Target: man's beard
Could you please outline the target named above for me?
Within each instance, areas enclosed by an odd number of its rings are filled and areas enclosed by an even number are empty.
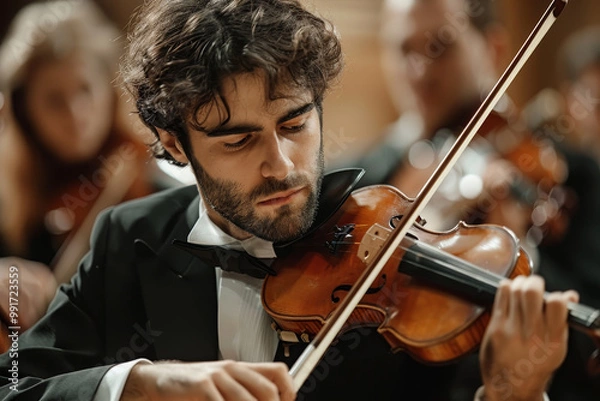
[[[195,175],[205,200],[216,212],[243,230],[260,238],[274,242],[285,242],[296,238],[308,231],[316,215],[324,168],[324,159],[322,146],[315,162],[317,167],[316,174],[317,178],[314,183],[306,175],[292,175],[281,181],[273,178],[268,178],[260,185],[247,194],[242,192],[239,184],[227,180],[215,179],[209,176],[195,157],[190,158]],[[310,192],[305,204],[299,207],[293,207],[287,204],[278,208],[276,217],[260,217],[253,208],[257,200],[275,193],[285,191],[300,186],[309,188]]]

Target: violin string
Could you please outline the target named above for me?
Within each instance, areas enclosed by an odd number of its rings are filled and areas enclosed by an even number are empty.
[[[463,259],[462,261],[467,263],[471,267],[468,272],[472,275],[470,277],[475,279],[483,283],[497,288],[501,280],[508,278],[484,269],[483,268]],[[457,267],[449,262],[443,261],[421,252],[418,252],[408,247],[400,246],[397,248],[410,255],[415,255],[425,260],[433,262],[447,269],[452,272],[460,274],[466,274],[462,267]],[[360,242],[355,242],[341,241],[335,243],[339,245],[360,245]],[[411,262],[414,266],[423,268],[427,265],[414,262]],[[457,256],[447,253],[448,256],[456,257]],[[346,250],[342,252],[351,252]],[[446,251],[438,250],[442,252]]]
[[[476,281],[476,285],[485,285],[497,292],[500,281],[504,279],[509,278],[487,270],[468,261],[460,258],[452,254],[433,247],[436,251],[443,252],[445,256],[457,258],[462,262],[460,267],[456,266],[451,263],[429,255],[426,253],[417,251],[405,246],[399,246],[398,249],[402,250],[409,255],[415,255],[425,261],[430,261],[452,273],[465,276]],[[597,316],[598,310],[594,308],[587,310],[582,306],[578,304],[569,306],[570,313],[579,308],[579,314],[583,314],[582,321],[589,322],[589,316]],[[437,273],[435,270],[430,269],[428,265],[411,260],[409,263],[413,266]],[[599,324],[595,322],[591,325],[574,322],[587,328],[592,327],[598,328]],[[359,245],[361,242],[343,242],[343,244],[354,245]],[[421,243],[431,247],[431,245],[421,242]],[[396,259],[402,260],[402,256]],[[351,251],[345,250],[346,254]],[[458,275],[452,278],[457,279]],[[442,269],[439,273],[444,273]],[[478,286],[478,290],[483,289]]]
[[[416,244],[421,244],[422,246],[431,247],[433,252],[440,252],[444,256],[451,258],[455,258],[460,261],[460,265],[456,266],[450,262],[435,257],[425,252],[421,252],[401,245],[397,248],[409,255],[415,255],[421,260],[433,262],[434,265],[443,268],[437,271],[430,266],[424,263],[419,263],[414,260],[409,260],[410,265],[435,273],[437,273],[446,278],[450,278],[443,275],[444,271],[457,274],[449,279],[453,280],[457,280],[464,284],[472,285],[478,290],[488,291],[493,296],[497,291],[501,281],[509,278],[483,268],[469,261],[421,241],[406,237],[411,240]],[[574,317],[573,323],[586,329],[593,328],[598,331],[598,335],[600,335],[600,310],[588,307],[578,304],[571,304],[568,308],[570,317]],[[341,240],[335,242],[335,248],[333,252],[349,253],[352,251],[343,246],[359,246],[362,242]],[[461,278],[472,279],[476,283],[462,281]],[[397,256],[399,267],[403,257]],[[591,315],[593,322],[589,323]],[[488,286],[486,289],[482,286]]]
[[[461,267],[458,267],[449,262],[440,260],[423,253],[412,250],[410,248],[400,247],[406,253],[418,256],[424,260],[433,261],[438,265],[445,268],[450,271],[460,274],[466,274],[470,273],[469,277],[478,280],[480,283],[490,285],[497,289],[498,285],[501,280],[507,278],[484,269],[465,260],[461,261],[466,262],[469,269],[469,271],[467,271]],[[427,267],[427,265],[410,261],[411,264],[418,267]],[[447,255],[454,256],[451,253]]]

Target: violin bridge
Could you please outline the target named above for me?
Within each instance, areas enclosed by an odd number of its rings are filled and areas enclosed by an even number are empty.
[[[358,249],[357,255],[366,265],[378,253],[391,232],[391,230],[383,226],[376,223],[369,228],[362,239]]]

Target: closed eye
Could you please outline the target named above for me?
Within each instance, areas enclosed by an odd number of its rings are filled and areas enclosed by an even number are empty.
[[[229,149],[235,149],[240,148],[246,144],[250,139],[250,135],[245,135],[243,138],[238,141],[231,143],[224,143],[224,146]]]
[[[287,132],[292,133],[299,132],[305,128],[306,124],[307,123],[301,123],[303,124],[288,126],[284,126],[281,128]]]
[[[281,123],[280,126],[281,130],[287,133],[296,133],[302,131],[306,126],[307,122],[309,118],[309,114],[310,110],[309,111]]]

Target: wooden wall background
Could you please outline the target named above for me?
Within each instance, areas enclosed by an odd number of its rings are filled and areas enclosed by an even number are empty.
[[[335,23],[341,33],[346,55],[347,67],[339,86],[327,99],[325,107],[325,141],[328,165],[334,166],[356,157],[376,143],[384,127],[398,116],[387,96],[380,68],[377,34],[379,17],[382,0],[307,0],[310,5]],[[555,64],[557,50],[563,40],[571,33],[586,25],[600,24],[600,2],[596,0],[571,0],[565,11],[510,89],[511,94],[518,105],[523,105],[543,88],[556,86]],[[513,54],[549,4],[549,0],[497,0],[500,11],[512,37]],[[95,0],[119,27],[124,28],[133,10],[140,4],[142,0]],[[8,24],[16,11],[30,1],[24,0],[11,0],[0,3],[0,38],[4,34]]]

